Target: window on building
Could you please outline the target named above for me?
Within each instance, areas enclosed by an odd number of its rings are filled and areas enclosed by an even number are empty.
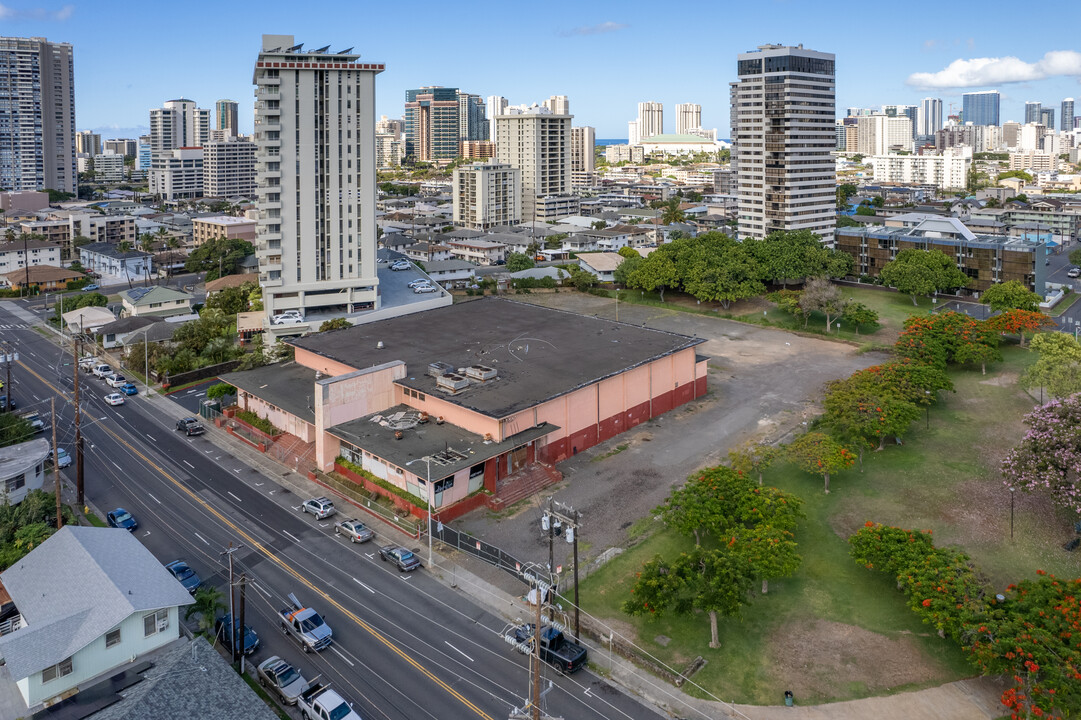
[[[25,486],[25,474],[20,474],[7,480],[5,486],[8,493],[13,492],[22,488]]]
[[[42,682],[46,683],[61,677],[71,674],[73,670],[72,658],[69,657],[56,665],[46,668],[42,672]]]
[[[169,615],[167,609],[162,609],[144,616],[144,637],[149,637],[158,633],[166,631],[169,627]]]
[[[469,477],[471,479],[483,475],[485,470],[485,463],[481,462],[471,467]]]
[[[119,627],[105,634],[105,645],[107,649],[120,644],[121,640],[121,631]]]

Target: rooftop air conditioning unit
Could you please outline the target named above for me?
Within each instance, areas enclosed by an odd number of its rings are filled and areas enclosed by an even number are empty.
[[[468,366],[464,371],[466,376],[470,378],[481,382],[491,380],[497,378],[497,371],[493,368],[481,365]]]
[[[469,381],[466,377],[453,373],[447,373],[440,376],[436,379],[436,384],[439,389],[451,392],[458,392],[468,387]]]
[[[437,378],[449,372],[454,372],[455,368],[449,363],[436,361],[432,363],[428,366],[427,375]]]

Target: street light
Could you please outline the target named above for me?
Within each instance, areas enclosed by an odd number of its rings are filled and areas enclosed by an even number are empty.
[[[929,418],[930,394],[931,394],[929,390],[925,390],[925,395],[929,397],[926,398],[927,402],[925,403],[926,417],[926,429],[929,430]]]
[[[431,568],[433,556],[432,549],[432,504],[433,504],[431,479],[430,472],[430,465],[431,459],[428,455],[422,458],[418,458],[407,462],[406,467],[415,462],[422,461],[426,463],[426,476],[428,515],[427,522],[428,526],[427,530],[428,540],[428,567]]]

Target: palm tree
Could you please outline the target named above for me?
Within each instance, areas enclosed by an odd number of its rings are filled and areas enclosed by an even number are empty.
[[[684,211],[679,208],[680,202],[679,198],[673,198],[662,205],[662,223],[666,225],[681,222],[685,219]]]
[[[132,251],[132,242],[125,240],[117,243],[117,248],[118,252],[122,253],[126,253]]]
[[[185,620],[189,620],[194,614],[199,616],[198,628],[201,633],[209,634],[213,626],[219,612],[223,612],[226,608],[222,593],[215,588],[203,585],[197,590],[194,596],[194,603],[188,606],[185,612]]]
[[[149,253],[153,251],[153,245],[154,241],[153,236],[148,233],[146,233],[140,236],[140,242],[142,250]]]

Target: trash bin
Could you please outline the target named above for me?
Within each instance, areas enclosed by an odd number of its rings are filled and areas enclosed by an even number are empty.
[[[787,689],[784,693],[784,700],[785,706],[790,707],[794,706],[794,700],[793,693]]]

